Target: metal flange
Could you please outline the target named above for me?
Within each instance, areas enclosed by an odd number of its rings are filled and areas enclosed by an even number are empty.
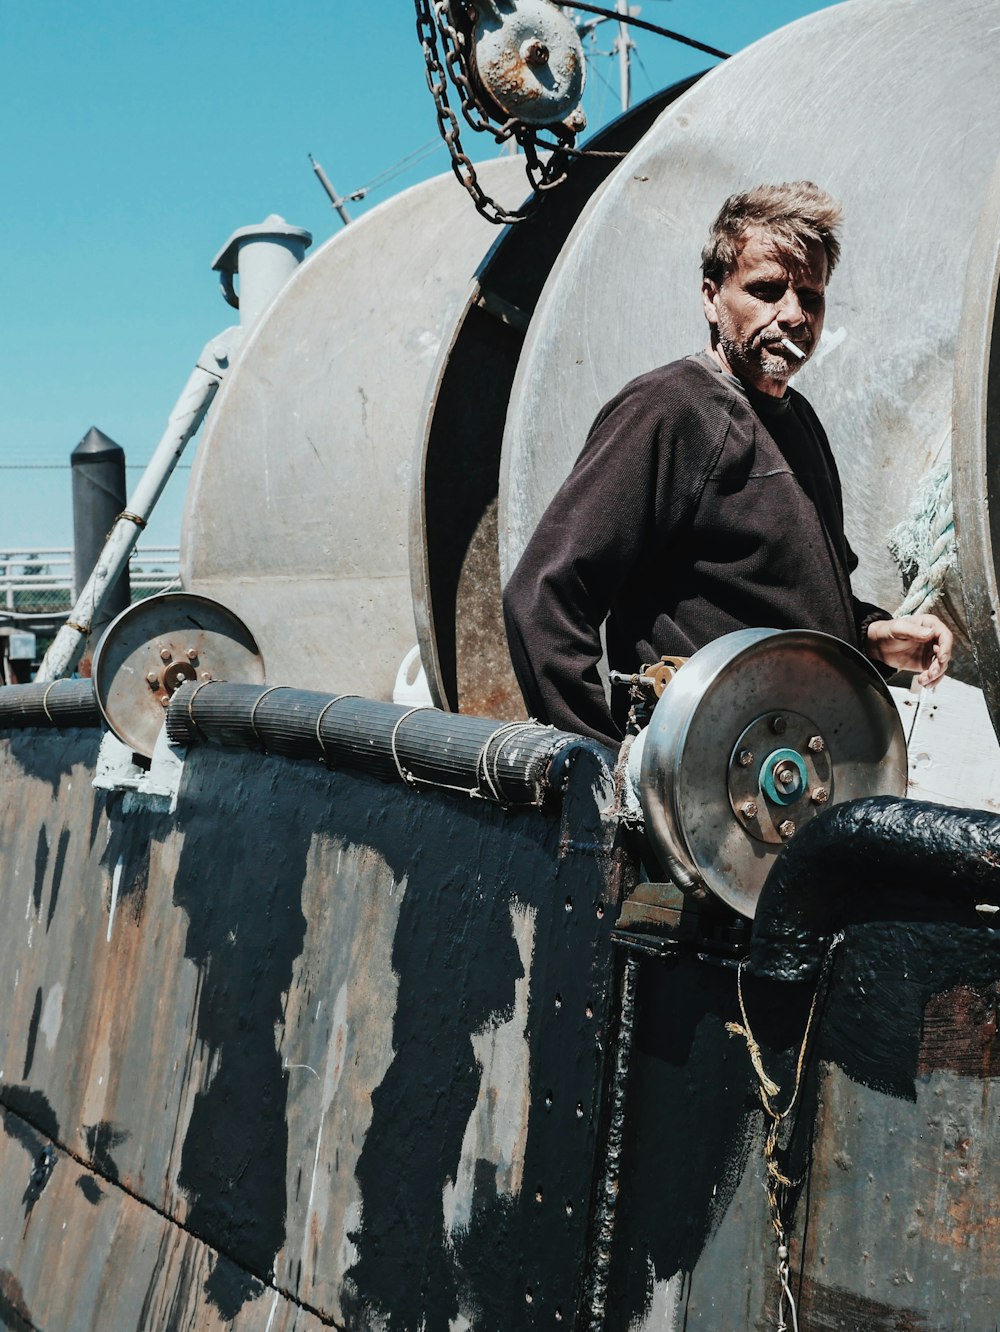
[[[779,849],[828,804],[873,795],[903,795],[907,780],[906,743],[896,708],[881,676],[859,652],[832,636],[803,630],[750,629],[726,635],[692,655],[665,690],[642,737],[638,790],[648,839],[667,869],[684,885],[702,884],[741,914],[752,918],[761,889]]]
[[[157,595],[131,605],[112,621],[96,648],[93,660],[93,681],[96,700],[111,732],[136,753],[151,758],[172,694],[185,682],[224,680],[241,683],[264,683],[264,665],[255,639],[243,622],[224,605],[197,594],[181,592]]]

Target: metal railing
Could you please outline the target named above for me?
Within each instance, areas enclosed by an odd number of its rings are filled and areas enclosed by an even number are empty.
[[[68,613],[74,604],[78,590],[74,585],[74,558],[72,548],[22,549],[0,548],[0,613],[6,611],[19,615]],[[128,566],[132,601],[136,601],[179,586],[179,549],[175,546],[142,546],[133,552]]]

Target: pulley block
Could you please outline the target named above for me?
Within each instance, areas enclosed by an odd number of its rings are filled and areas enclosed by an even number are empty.
[[[780,848],[827,805],[866,796],[905,794],[907,781],[906,744],[896,708],[881,676],[862,654],[832,636],[804,630],[749,629],[726,635],[694,654],[664,688],[647,727],[634,744],[630,761],[651,846],[670,874],[683,886],[704,885],[743,916],[753,917],[761,888]]]
[[[506,115],[532,127],[553,126],[575,113],[571,128],[579,132],[586,124],[579,107],[585,83],[585,61],[581,42],[572,20],[550,0],[474,0],[471,38],[472,72],[482,91]]]
[[[172,694],[188,680],[206,684],[218,680],[246,683],[264,683],[264,665],[255,639],[243,622],[223,605],[208,598],[185,592],[159,594],[129,606],[111,622],[98,644],[93,660],[93,683],[98,705],[112,733],[136,753],[151,758]]]

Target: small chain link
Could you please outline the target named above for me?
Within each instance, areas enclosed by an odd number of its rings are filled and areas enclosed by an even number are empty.
[[[468,192],[481,215],[496,225],[520,222],[531,216],[539,206],[540,197],[530,199],[518,209],[507,209],[487,194],[478,180],[474,165],[462,148],[459,122],[450,104],[448,92],[449,77],[458,95],[460,109],[467,123],[477,132],[490,132],[498,144],[514,139],[525,152],[527,177],[537,197],[565,181],[568,155],[573,149],[576,133],[564,126],[547,127],[559,140],[550,157],[544,161],[539,157],[536,131],[515,118],[496,124],[491,123],[491,112],[477,98],[469,73],[465,37],[453,18],[451,0],[415,0],[417,30],[425,60],[427,81],[435,106],[439,130],[450,155],[453,172]]]

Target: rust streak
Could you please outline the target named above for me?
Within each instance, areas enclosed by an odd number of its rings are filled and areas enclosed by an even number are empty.
[[[853,1292],[830,1286],[805,1276],[802,1280],[799,1307],[800,1322],[815,1332],[844,1332],[848,1329],[857,1332],[930,1332],[929,1324],[918,1311],[905,1308],[895,1308]]]
[[[1000,983],[996,982],[982,987],[962,986],[931,997],[925,1009],[917,1073],[926,1075],[935,1070],[947,1070],[967,1076],[985,1079],[1000,1076],[1000,1042],[998,1038],[997,1009]]]

